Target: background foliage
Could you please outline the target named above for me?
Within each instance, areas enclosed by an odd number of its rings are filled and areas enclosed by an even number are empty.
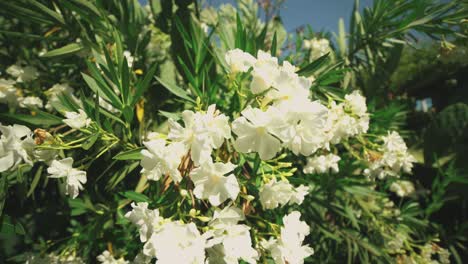
[[[242,108],[235,89],[227,87],[221,59],[226,51],[236,48],[255,54],[258,49],[266,50],[298,66],[302,75],[313,75],[316,79],[312,88],[316,98],[337,97],[352,89],[360,89],[367,98],[372,114],[370,132],[379,136],[395,129],[405,136],[413,154],[418,160],[412,178],[417,190],[411,197],[402,198],[386,193],[391,182],[369,183],[362,174],[354,156],[363,159],[365,154],[352,151],[359,141],[351,141],[339,147],[350,152],[342,158],[340,174],[304,178],[313,189],[301,210],[312,231],[307,241],[314,247],[315,253],[307,263],[402,263],[400,253],[389,250],[387,243],[400,232],[411,238],[405,247],[418,255],[426,242],[433,242],[450,250],[452,262],[461,263],[467,258],[467,170],[464,152],[468,149],[467,54],[468,4],[455,0],[447,3],[425,0],[376,0],[371,7],[361,9],[356,0],[348,30],[340,20],[338,32],[318,32],[309,26],[287,33],[277,15],[281,2],[238,0],[238,8],[226,4],[217,9],[192,0],[151,1],[143,7],[135,0],[118,1],[58,0],[20,0],[0,2],[0,62],[2,74],[7,67],[20,61],[46,73],[23,89],[25,93],[44,97],[43,90],[63,81],[75,88],[84,104],[84,111],[99,125],[80,135],[64,135],[60,151],[73,149],[80,166],[89,169],[86,193],[75,200],[65,197],[56,183],[45,177],[45,165],[23,166],[10,173],[2,173],[0,180],[1,258],[9,262],[22,261],[28,251],[74,253],[92,262],[107,247],[132,259],[140,249],[138,243],[127,243],[135,239],[135,230],[123,216],[130,201],[155,201],[162,206],[175,207],[175,189],[164,192],[139,177],[139,153],[142,140],[147,131],[163,131],[168,117],[177,119],[179,110],[215,103],[222,112],[233,115]],[[0,104],[1,123],[22,123],[34,128],[42,128],[54,133],[63,128],[58,114],[10,108]],[[332,48],[327,55],[315,59],[303,42],[315,37],[329,38]],[[54,109],[78,110],[71,98],[61,97]],[[135,59],[130,69],[123,51],[130,51]],[[433,104],[426,109],[416,107],[429,98]],[[100,96],[112,105],[106,108],[99,104]],[[399,217],[395,217],[396,210],[390,208],[390,202],[398,209]],[[260,10],[266,15],[264,20],[258,19]]]

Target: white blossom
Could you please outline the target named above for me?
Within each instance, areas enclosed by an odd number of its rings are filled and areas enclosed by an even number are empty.
[[[404,141],[398,133],[394,131],[390,132],[389,131],[387,136],[381,137],[384,143],[380,150],[383,153],[382,156],[371,162],[368,169],[365,170],[365,174],[372,177],[376,177],[381,179],[388,176],[395,177],[399,177],[401,172],[410,173],[412,169],[415,159],[412,155],[408,153],[407,147]]]
[[[80,129],[84,127],[88,127],[90,125],[91,121],[86,114],[82,109],[79,109],[78,112],[67,112],[66,111],[65,116],[67,118],[62,121],[69,126],[74,129]]]
[[[331,143],[336,144],[342,140],[359,134],[366,133],[369,127],[369,115],[366,110],[365,112],[362,97],[357,92],[346,96],[348,99],[342,104],[331,103],[326,128],[327,135],[328,139]]]
[[[252,80],[250,86],[252,93],[257,94],[261,93],[273,86],[274,82],[280,71],[279,72],[278,58],[272,57],[269,53],[259,50],[257,55],[257,59],[255,62],[252,73]]]
[[[239,49],[229,50],[225,55],[225,60],[227,64],[230,68],[231,73],[243,72],[247,72],[248,71],[250,67],[252,67],[256,60],[252,55]]]
[[[241,259],[249,263],[255,263],[259,256],[257,251],[253,248],[249,231],[250,230],[249,226],[237,224],[246,218],[240,209],[233,206],[229,206],[222,209],[216,209],[212,219],[208,225],[213,228],[213,238],[207,242],[209,247],[207,250],[209,263],[238,263],[239,259]]]
[[[129,262],[125,260],[124,259],[123,257],[118,259],[113,258],[115,257],[108,251],[106,250],[100,254],[101,255],[97,256],[97,260],[102,264],[128,264]]]
[[[178,169],[182,158],[186,152],[185,147],[182,143],[178,142],[172,143],[166,146],[166,141],[163,139],[150,140],[142,143],[147,148],[141,151],[142,156],[141,165],[143,168],[141,172],[150,180],[159,180],[164,175],[169,175],[176,184],[181,181],[182,177]]]
[[[53,109],[53,104],[61,102],[60,101],[59,96],[61,95],[66,96],[76,103],[79,104],[79,99],[75,97],[73,93],[74,91],[72,87],[71,87],[67,84],[62,84],[59,83],[55,84],[44,93],[48,96],[48,101],[46,105],[45,106],[46,109],[50,111]]]
[[[28,154],[28,150],[30,145],[29,141],[31,137],[31,131],[28,127],[21,125],[16,124],[7,126],[3,126],[0,122],[0,130],[1,134],[0,141],[0,172],[16,169],[19,164],[24,161],[28,164],[32,165],[32,161]]]
[[[208,199],[213,206],[218,206],[229,198],[235,200],[237,197],[240,190],[238,182],[234,174],[228,174],[233,171],[236,166],[231,163],[224,163],[218,162],[216,163],[208,162],[199,167],[194,169],[190,174],[190,176],[195,186],[193,193],[199,199]]]
[[[311,51],[311,59],[314,60],[326,54],[331,51],[329,40],[324,38],[314,38],[310,40],[303,40],[304,48],[312,50]]]
[[[33,108],[31,109],[38,108],[42,108],[43,106],[43,101],[39,97],[33,96],[28,96],[26,97],[19,97],[18,100],[19,107],[24,108]]]
[[[302,245],[305,238],[309,233],[310,229],[305,222],[299,220],[301,215],[298,211],[294,211],[283,217],[283,225],[280,236],[277,240],[272,238],[268,241],[262,241],[262,246],[269,251],[276,264],[300,264],[304,263],[304,259],[313,254],[314,252],[311,247]]]
[[[297,155],[301,154],[307,156],[312,154],[324,145],[327,138],[324,130],[326,127],[328,115],[328,109],[317,101],[313,102],[312,102],[303,98],[287,102],[278,105],[278,114],[275,116],[280,117],[283,113],[283,119],[277,122],[283,125],[272,128],[273,133],[283,141],[285,146]]]
[[[252,108],[249,106],[242,111],[242,116],[233,121],[232,126],[233,132],[238,136],[234,143],[237,150],[244,153],[257,152],[262,160],[266,160],[274,158],[276,154],[281,148],[281,142],[270,132],[277,126],[281,125],[283,124],[276,123],[271,112],[273,108],[269,111],[265,112],[257,108]]]
[[[11,76],[16,78],[16,82],[28,82],[33,80],[37,78],[39,74],[38,73],[37,69],[31,66],[22,67],[19,65],[15,64],[7,68],[6,72],[11,75]]]
[[[400,197],[405,197],[411,194],[415,191],[415,188],[412,182],[408,181],[396,181],[392,183],[389,190],[395,193]]]
[[[86,176],[86,172],[76,169],[72,167],[73,163],[73,158],[69,157],[61,160],[53,160],[47,170],[50,175],[47,177],[54,178],[61,178],[66,177],[66,189],[65,193],[73,198],[73,199],[77,197],[79,193],[79,191],[84,189],[83,184],[85,184],[87,180]]]
[[[148,203],[144,202],[140,202],[138,203],[131,203],[132,211],[127,212],[124,216],[128,219],[139,228],[140,238],[141,242],[146,242],[151,236],[154,232],[160,228],[164,220],[159,214],[159,210],[157,209],[152,210],[148,209]]]
[[[160,264],[185,263],[190,264],[204,264],[205,256],[206,238],[201,235],[194,223],[184,224],[180,222],[168,222],[163,225],[158,232],[155,232],[144,246],[143,251],[145,255],[157,258],[157,263]]]
[[[273,209],[279,206],[283,206],[289,203],[291,204],[295,203],[300,204],[303,202],[304,198],[308,193],[309,189],[307,186],[300,185],[297,189],[286,180],[282,180],[278,182],[274,178],[260,188],[259,192],[260,200],[261,204],[264,209]]]
[[[169,139],[175,142],[182,142],[186,147],[187,151],[190,150],[192,160],[196,166],[202,164],[211,160],[211,154],[212,150],[221,147],[225,139],[229,139],[231,136],[231,131],[228,121],[228,117],[223,114],[219,114],[215,105],[210,105],[206,113],[196,112],[186,110],[182,114],[185,127],[183,127],[173,120],[169,120],[170,128],[168,139]]]
[[[135,59],[131,54],[131,52],[126,50],[126,51],[123,52],[123,56],[126,58],[127,62],[128,68],[132,68],[133,66],[133,62],[134,64]]]
[[[338,162],[342,159],[338,156],[330,153],[331,154],[317,156],[309,158],[308,157],[307,163],[303,170],[303,172],[308,174],[315,173],[324,173],[329,172],[336,173],[339,171]]]
[[[12,104],[16,103],[16,88],[14,87],[15,83],[15,81],[7,79],[0,78],[0,103],[7,103],[11,105]]]

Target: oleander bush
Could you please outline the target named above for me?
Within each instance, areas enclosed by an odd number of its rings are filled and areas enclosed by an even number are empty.
[[[202,1],[188,0],[152,0],[145,6],[135,0],[19,0],[0,2],[0,259],[7,263],[285,263],[464,263],[467,223],[464,216],[451,218],[450,229],[436,217],[452,201],[459,201],[455,210],[466,210],[466,198],[460,198],[467,183],[463,159],[468,132],[467,103],[458,101],[433,117],[423,132],[412,127],[408,117],[413,115],[414,98],[408,96],[405,85],[425,74],[431,74],[437,62],[420,63],[417,46],[421,39],[443,48],[430,50],[447,65],[464,66],[468,6],[463,1],[401,0],[375,0],[370,7],[362,8],[356,0],[348,30],[341,19],[337,33],[316,31],[309,26],[290,33],[285,30],[278,15],[283,1],[238,0],[236,8],[228,3],[215,8]],[[426,169],[435,175],[428,184],[421,183],[421,175]]]

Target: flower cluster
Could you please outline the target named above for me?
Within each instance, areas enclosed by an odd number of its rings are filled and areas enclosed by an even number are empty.
[[[330,44],[329,40],[325,38],[312,38],[314,39],[307,40],[307,39],[303,41],[304,48],[312,50],[311,51],[311,60],[316,59],[322,56],[323,56],[331,51]]]
[[[382,179],[388,176],[393,177],[399,177],[401,172],[407,173],[411,173],[412,168],[415,161],[415,159],[412,155],[408,153],[407,147],[404,141],[398,133],[394,131],[388,133],[388,135],[383,137],[382,138],[384,144],[381,148],[382,156],[372,161],[368,169],[367,168],[364,173],[371,177]]]
[[[414,184],[412,182],[408,181],[396,181],[392,183],[389,190],[395,193],[400,197],[404,197],[412,194],[415,190]]]

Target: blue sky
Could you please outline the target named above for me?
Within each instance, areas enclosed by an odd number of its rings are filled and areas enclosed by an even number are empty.
[[[315,31],[323,30],[337,32],[338,30],[338,20],[340,17],[344,18],[346,27],[348,26],[348,22],[350,17],[354,1],[355,0],[286,0],[280,13],[286,28],[290,32],[301,25],[310,24]],[[207,0],[207,2],[215,6],[219,6],[222,3],[235,3],[235,0]],[[372,0],[361,0],[360,3],[361,7],[371,5]]]

